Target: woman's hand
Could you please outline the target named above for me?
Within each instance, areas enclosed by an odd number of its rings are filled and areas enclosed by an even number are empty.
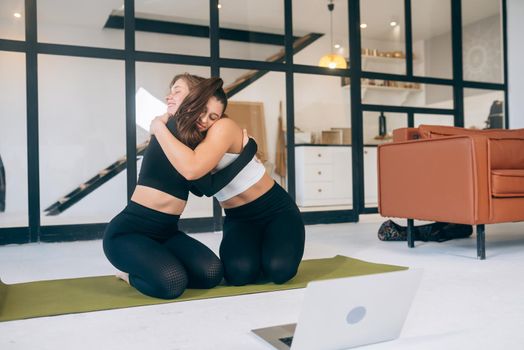
[[[248,142],[250,137],[247,132],[247,129],[243,129],[243,149],[247,144]],[[254,157],[257,162],[261,163],[258,156],[260,154],[257,152]]]
[[[162,115],[157,117],[161,118],[161,119],[164,124],[168,124],[167,123],[170,117],[170,114],[166,112]]]
[[[248,142],[250,137],[247,132],[247,129],[243,129],[243,147],[245,147]]]
[[[169,117],[168,113],[163,114],[163,115],[155,117],[152,121],[150,125],[150,134],[153,135],[161,128],[165,128]]]

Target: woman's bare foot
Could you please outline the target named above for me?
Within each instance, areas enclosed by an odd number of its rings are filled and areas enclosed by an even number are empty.
[[[121,271],[117,271],[115,275],[118,278],[124,281],[129,284],[129,274]]]

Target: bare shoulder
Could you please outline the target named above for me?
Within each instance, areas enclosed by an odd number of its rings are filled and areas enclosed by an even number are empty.
[[[241,132],[241,130],[238,124],[233,120],[229,118],[222,118],[217,121],[210,127],[208,131],[208,135],[217,134],[225,134],[223,133],[230,134],[234,134],[240,132]]]
[[[226,149],[226,152],[235,153],[240,153],[242,149],[243,136],[242,131],[240,127],[235,121],[228,118],[221,118],[212,125],[209,129],[206,136],[204,142],[207,141],[215,144],[219,143],[224,145]]]

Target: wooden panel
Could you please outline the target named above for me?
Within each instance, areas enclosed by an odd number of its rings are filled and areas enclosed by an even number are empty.
[[[266,162],[268,159],[267,142],[267,138],[265,122],[264,107],[262,102],[249,102],[229,101],[226,111],[227,116],[237,122],[240,127],[247,129],[248,134],[254,138],[258,145],[258,156],[262,162]]]

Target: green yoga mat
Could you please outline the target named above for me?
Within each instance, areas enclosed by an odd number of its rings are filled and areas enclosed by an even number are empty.
[[[103,276],[56,280],[41,281],[8,285],[0,282],[0,321],[16,320],[37,317],[94,311],[202,299],[301,288],[305,287],[309,281],[346,277],[403,270],[407,267],[372,263],[343,256],[336,256],[332,258],[323,259],[305,260],[301,262],[297,275],[287,283],[280,285],[269,283],[256,284],[239,287],[221,285],[209,290],[188,289],[178,298],[174,300],[165,300],[144,296],[124,282],[113,276]]]

